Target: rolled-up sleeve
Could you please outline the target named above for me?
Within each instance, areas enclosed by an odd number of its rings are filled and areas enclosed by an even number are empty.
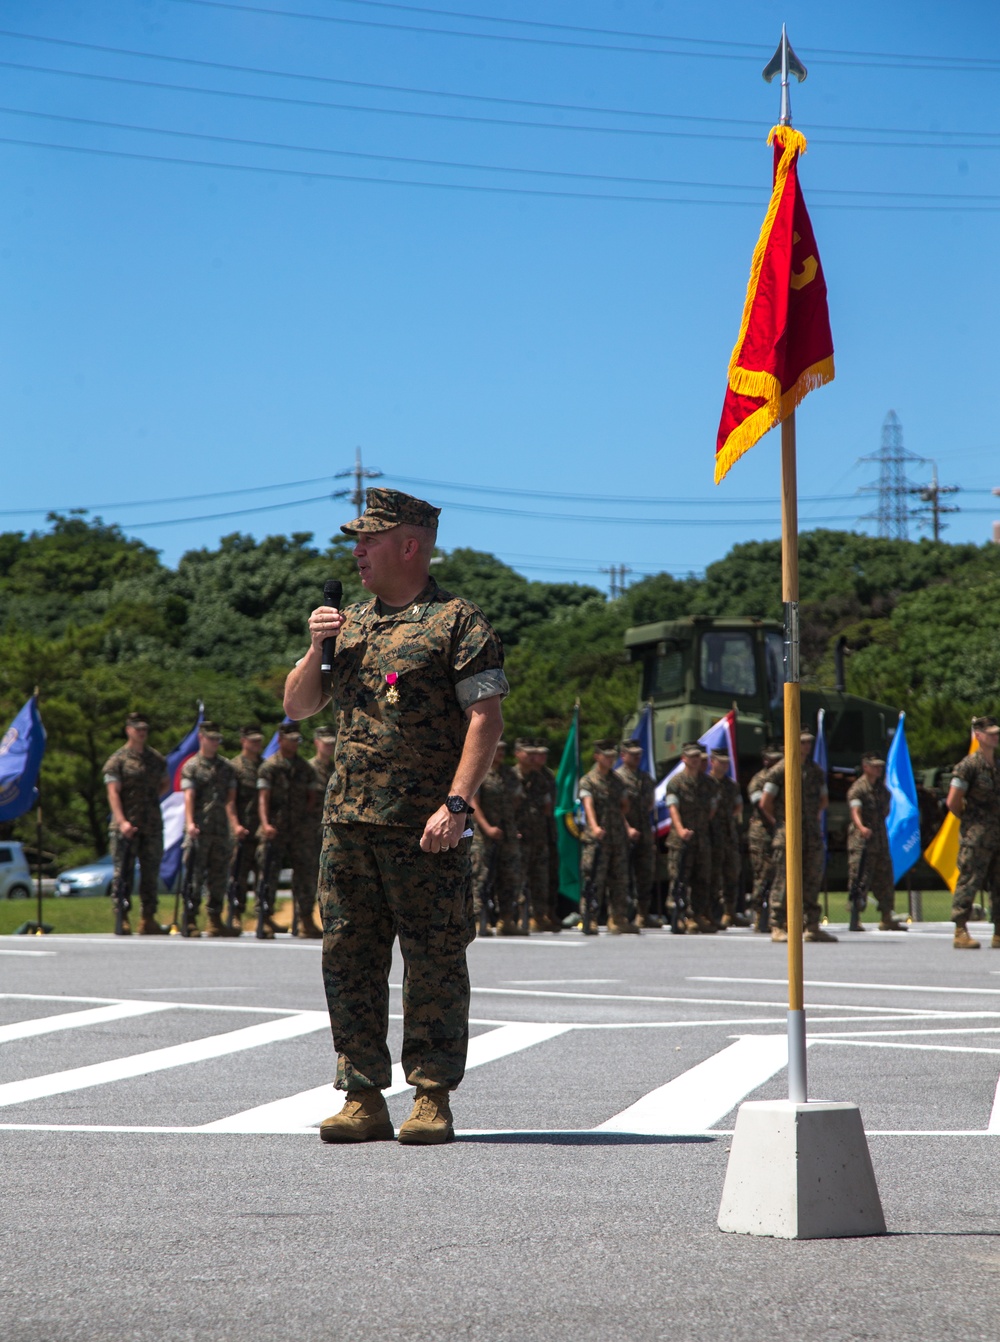
[[[506,697],[509,693],[510,688],[502,669],[495,668],[482,671],[458,681],[455,687],[456,695],[462,709],[466,710],[474,704],[483,700],[495,697]]]

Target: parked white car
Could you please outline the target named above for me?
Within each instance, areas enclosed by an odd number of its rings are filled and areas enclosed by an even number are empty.
[[[30,869],[21,844],[13,841],[0,841],[0,898],[17,899],[30,897],[32,893],[32,882]]]

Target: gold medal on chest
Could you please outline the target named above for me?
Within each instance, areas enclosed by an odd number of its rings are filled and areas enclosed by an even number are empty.
[[[394,672],[390,672],[385,674],[386,690],[386,701],[390,704],[398,704],[399,700],[399,692],[397,686],[398,675]]]

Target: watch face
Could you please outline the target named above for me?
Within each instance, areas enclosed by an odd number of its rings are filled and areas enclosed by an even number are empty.
[[[460,814],[466,810],[466,804],[463,798],[456,796],[447,798],[445,805],[452,814]]]

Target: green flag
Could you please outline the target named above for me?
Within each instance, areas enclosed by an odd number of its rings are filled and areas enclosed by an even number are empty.
[[[575,817],[578,804],[578,788],[580,773],[579,723],[579,704],[577,704],[557,775],[555,812],[559,858],[559,886],[561,895],[579,904],[581,887],[580,874],[580,844]]]

